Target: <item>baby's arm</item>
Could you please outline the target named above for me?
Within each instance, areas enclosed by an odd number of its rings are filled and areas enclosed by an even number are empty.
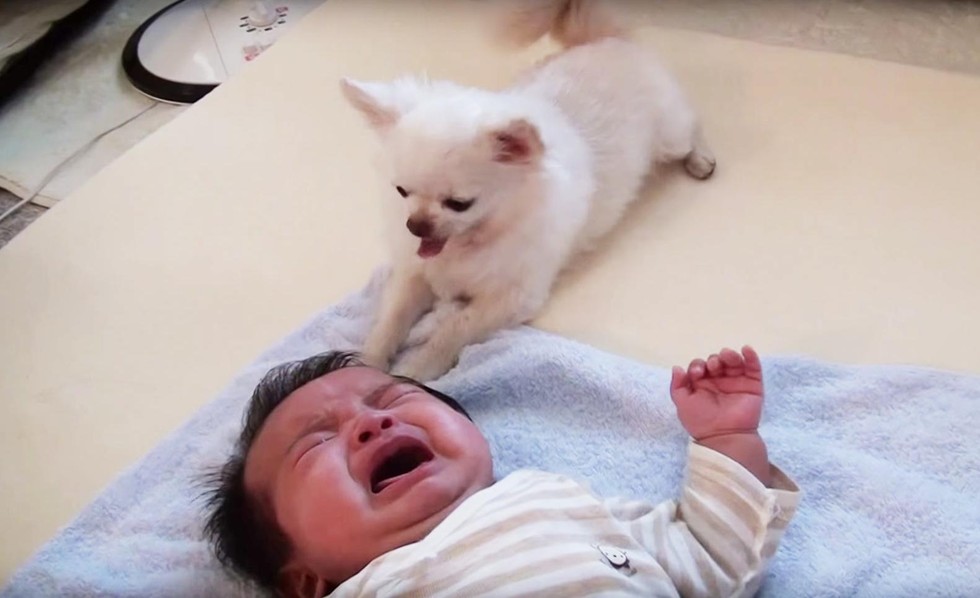
[[[793,482],[769,463],[765,444],[758,433],[763,397],[761,364],[755,351],[746,346],[741,353],[727,349],[704,360],[693,360],[687,370],[674,368],[671,384],[671,393],[681,422],[692,437],[685,485],[680,501],[661,504],[635,521],[641,531],[638,536],[665,570],[682,596],[751,596],[761,584],[767,563],[775,552],[782,535],[796,509],[799,493]]]
[[[769,464],[766,446],[758,432],[763,402],[763,387],[761,363],[757,353],[751,347],[745,346],[741,354],[727,348],[705,360],[694,359],[686,371],[680,367],[672,368],[671,395],[677,409],[679,419],[695,442],[727,456],[755,475],[765,485],[769,485]]]
[[[770,468],[772,488],[768,488],[742,466],[722,454],[695,443],[691,443],[685,484],[679,500],[643,507],[641,503],[608,501],[615,518],[628,521],[633,536],[657,562],[681,596],[713,598],[725,596],[750,596],[757,592],[763,581],[767,566],[796,510],[800,494],[792,481],[776,468]]]

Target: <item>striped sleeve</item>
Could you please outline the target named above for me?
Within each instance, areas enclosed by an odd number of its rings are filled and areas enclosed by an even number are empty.
[[[772,488],[767,488],[753,475],[734,461],[717,452],[692,442],[689,449],[687,479],[679,502],[670,501],[638,514],[631,524],[632,535],[649,551],[663,568],[682,596],[751,596],[759,589],[768,562],[775,552],[786,528],[795,513],[799,498],[798,487],[778,468],[772,467]]]

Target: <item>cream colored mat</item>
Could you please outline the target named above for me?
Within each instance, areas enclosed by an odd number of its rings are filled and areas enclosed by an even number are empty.
[[[476,84],[500,85],[536,53],[508,54],[492,48],[484,37],[484,3],[396,3],[379,0],[330,0],[253,65],[116,161],[0,251],[0,480],[4,489],[0,570],[3,577],[112,478],[213,395],[258,352],[318,310],[361,285],[383,257],[377,224],[378,184],[370,163],[372,138],[335,90],[339,76],[391,77],[413,69]],[[763,353],[798,353],[847,362],[910,362],[980,372],[975,349],[980,332],[976,298],[980,289],[979,234],[980,80],[915,68],[668,30],[644,29],[642,40],[665,55],[704,112],[707,133],[720,160],[716,178],[704,184],[673,175],[636,209],[608,245],[559,289],[540,326],[659,365],[688,359],[725,343],[753,342]]]

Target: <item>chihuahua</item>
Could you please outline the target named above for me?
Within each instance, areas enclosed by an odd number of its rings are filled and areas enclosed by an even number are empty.
[[[674,78],[593,0],[524,0],[509,11],[501,31],[514,43],[529,44],[549,33],[563,49],[537,64],[504,91],[489,91],[446,82],[407,77],[387,82],[341,81],[341,91],[378,135],[382,151],[382,164],[393,198],[392,271],[382,295],[380,308],[361,353],[366,363],[423,381],[437,378],[452,368],[464,346],[486,339],[493,331],[527,322],[544,307],[556,279],[575,255],[587,250],[612,229],[658,163],[681,161],[691,176],[704,180],[714,172],[715,160],[703,138],[697,116]]]

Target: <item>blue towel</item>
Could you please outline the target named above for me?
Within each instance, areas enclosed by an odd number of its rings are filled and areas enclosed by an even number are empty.
[[[762,427],[773,460],[797,481],[805,493],[798,513],[785,536],[762,591],[762,596],[980,596],[980,378],[917,367],[843,366],[794,357],[764,357],[767,404]],[[597,493],[661,501],[676,497],[683,472],[686,439],[668,396],[669,369],[631,361],[524,326],[464,350],[459,366],[433,385],[459,398],[490,440],[498,477],[523,466],[567,473],[588,481]],[[332,348],[358,348],[377,302],[380,276],[363,290],[324,312],[248,366],[220,395],[115,482],[15,575],[1,596],[256,596],[261,594],[221,572],[201,538],[202,515],[195,478],[203,470],[223,462],[238,431],[242,410],[256,382],[272,365]]]

